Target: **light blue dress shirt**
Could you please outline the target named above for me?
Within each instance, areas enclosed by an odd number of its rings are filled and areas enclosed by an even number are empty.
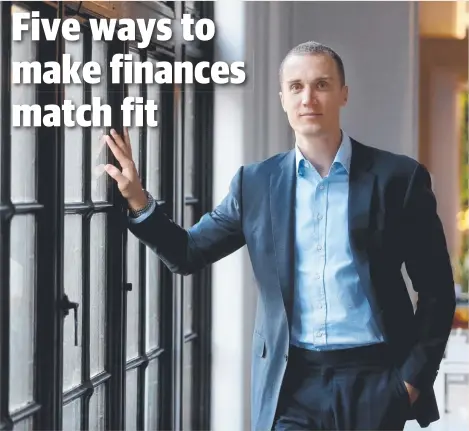
[[[352,148],[350,139],[343,131],[341,144],[327,176],[322,178],[315,168],[306,160],[296,145],[296,166],[297,178],[295,208],[295,275],[294,298],[291,338],[292,345],[314,350],[327,350],[373,344],[384,340],[370,304],[361,286],[353,261],[348,234],[348,205],[349,177]],[[154,210],[156,205],[154,201],[152,207],[137,218],[128,217],[131,223],[142,223]]]
[[[291,344],[313,350],[327,350],[373,344],[384,341],[382,332],[374,318],[374,313],[361,285],[353,261],[348,232],[348,203],[349,177],[352,148],[350,139],[344,132],[341,144],[327,176],[322,178],[313,165],[308,162],[296,145],[296,166],[297,178],[295,208],[295,272],[294,303],[292,319]]]

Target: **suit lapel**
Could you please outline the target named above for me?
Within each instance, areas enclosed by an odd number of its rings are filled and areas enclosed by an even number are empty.
[[[376,175],[369,170],[372,162],[371,156],[365,147],[352,139],[352,155],[349,182],[348,213],[348,225],[351,248],[355,264],[360,280],[362,286],[373,305],[377,305],[374,293],[372,289],[368,251],[368,247],[370,239],[373,233],[373,225],[372,221],[374,216],[373,211],[374,196],[376,195]]]
[[[372,200],[375,180],[375,175],[368,171],[371,163],[367,158],[359,144],[352,140],[352,155],[349,180],[348,214],[349,232],[350,240],[357,251],[362,251],[365,247],[370,225]]]
[[[276,168],[272,171],[270,179],[270,210],[278,277],[286,311],[288,316],[290,316],[294,277],[294,244],[293,240],[294,230],[295,184],[296,186],[295,163],[295,151],[291,150],[285,156]]]

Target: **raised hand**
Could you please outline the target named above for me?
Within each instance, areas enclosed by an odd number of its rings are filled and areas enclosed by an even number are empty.
[[[105,139],[107,144],[122,168],[122,171],[112,164],[108,164],[104,166],[105,171],[117,182],[118,188],[124,198],[127,199],[129,207],[133,210],[138,210],[144,208],[147,203],[147,197],[142,188],[141,182],[134,162],[132,156],[130,140],[127,128],[126,127],[122,138],[113,128],[111,131],[111,136],[105,134]]]

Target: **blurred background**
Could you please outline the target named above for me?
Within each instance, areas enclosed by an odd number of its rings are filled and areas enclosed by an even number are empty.
[[[194,276],[174,276],[126,230],[126,208],[115,187],[96,167],[112,159],[102,145],[103,128],[11,128],[11,105],[61,103],[65,98],[82,105],[98,95],[112,107],[114,128],[121,129],[120,103],[127,94],[158,102],[158,127],[131,128],[132,151],[144,185],[178,224],[189,227],[221,200],[238,166],[293,148],[294,140],[279,102],[278,68],[287,51],[297,44],[311,39],[331,46],[343,59],[351,98],[343,114],[343,128],[348,134],[365,144],[416,158],[429,168],[453,263],[458,302],[453,331],[435,386],[442,419],[427,429],[460,431],[469,429],[469,365],[468,302],[469,269],[468,8],[468,1],[430,2],[318,2],[221,0],[176,2],[54,1],[0,2],[0,430],[105,430],[207,429],[240,431],[249,429],[251,340],[256,302],[256,285],[246,250],[241,250]],[[60,61],[62,53],[71,53],[73,61],[97,61],[104,67],[116,52],[130,52],[139,61],[245,61],[247,78],[243,85],[181,84],[112,84],[105,73],[100,85],[11,85],[11,61]],[[88,18],[181,18],[183,13],[214,20],[218,32],[212,41],[154,40],[147,49],[139,49],[135,43],[92,41]],[[81,21],[82,36],[79,42],[11,40],[12,13],[38,11],[43,19],[75,17]],[[417,297],[409,281],[409,293],[415,302]],[[418,424],[410,421],[406,429],[418,429]]]

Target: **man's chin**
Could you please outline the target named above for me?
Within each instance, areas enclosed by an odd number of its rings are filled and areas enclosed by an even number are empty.
[[[325,133],[325,129],[319,125],[309,125],[307,126],[299,127],[296,132],[301,135],[307,137],[312,137],[310,138],[323,136]]]

